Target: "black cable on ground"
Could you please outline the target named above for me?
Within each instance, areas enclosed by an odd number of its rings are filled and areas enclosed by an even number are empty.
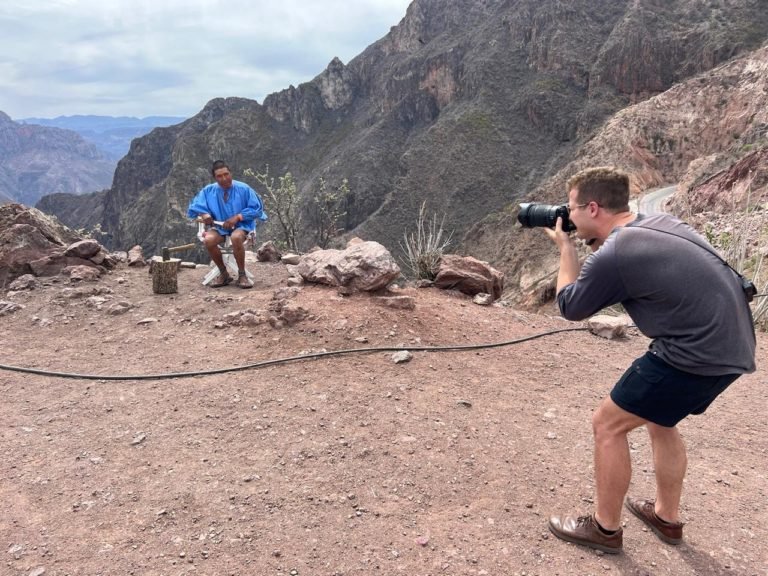
[[[58,372],[0,364],[0,370],[70,379],[118,381],[123,380],[156,380],[205,376],[254,369],[296,361],[358,353],[412,351],[410,352],[428,352],[461,351],[494,348],[517,344],[547,336],[565,332],[582,331],[588,330],[588,327],[574,327],[553,330],[503,342],[483,344],[427,347],[380,347],[349,349],[321,352],[262,361],[241,366],[205,370],[190,372],[180,372],[161,374],[135,375],[99,375]]]

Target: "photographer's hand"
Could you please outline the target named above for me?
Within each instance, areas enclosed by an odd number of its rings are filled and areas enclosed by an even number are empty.
[[[580,269],[576,247],[568,232],[562,231],[562,218],[558,217],[556,223],[555,229],[544,228],[544,230],[550,238],[558,247],[560,251],[560,266],[557,280],[556,293],[559,293],[562,288],[569,284],[573,283],[578,277]]]

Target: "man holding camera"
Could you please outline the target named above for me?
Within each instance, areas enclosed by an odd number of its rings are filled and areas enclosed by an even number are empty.
[[[621,508],[630,485],[631,464],[627,435],[632,430],[645,425],[651,440],[656,482],[655,499],[627,498],[625,506],[667,544],[680,544],[683,531],[679,508],[687,461],[685,446],[675,425],[690,414],[701,414],[739,375],[755,371],[755,338],[751,312],[742,285],[742,278],[718,256],[712,247],[688,225],[668,215],[637,216],[629,211],[629,176],[613,168],[592,168],[578,173],[568,181],[567,219],[576,227],[575,234],[594,251],[581,266],[574,241],[563,229],[563,218],[558,216],[554,229],[544,229],[560,250],[560,264],[556,289],[560,312],[566,319],[580,321],[607,307],[620,302],[641,332],[652,340],[647,353],[634,361],[593,413],[594,465],[596,488],[596,511],[588,517],[552,516],[548,528],[560,539],[612,553],[622,550]]]

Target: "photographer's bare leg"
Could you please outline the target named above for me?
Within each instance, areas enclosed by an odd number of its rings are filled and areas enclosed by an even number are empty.
[[[621,512],[624,499],[629,487],[631,476],[631,462],[627,435],[630,431],[647,423],[647,421],[620,408],[609,397],[604,399],[593,415],[592,419],[594,439],[594,465],[597,497],[595,517],[597,521],[604,529],[612,531],[620,529]]]
[[[679,510],[684,478],[687,470],[687,457],[685,445],[676,427],[664,427],[648,422],[647,428],[651,440],[657,489],[656,490],[655,509],[657,516],[668,522],[675,523],[680,521]]]

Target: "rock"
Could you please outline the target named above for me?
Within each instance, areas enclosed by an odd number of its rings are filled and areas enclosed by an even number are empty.
[[[479,293],[474,296],[473,301],[476,304],[484,306],[488,306],[492,304],[494,300],[490,294],[484,293]]]
[[[262,324],[266,321],[260,314],[256,314],[247,312],[241,315],[240,320],[243,326],[258,326]]]
[[[71,256],[83,259],[89,259],[97,255],[102,250],[102,246],[96,240],[90,239],[84,239],[69,245],[66,249],[64,253],[67,256]]]
[[[100,246],[100,250],[94,255],[88,258],[91,262],[97,265],[104,265],[105,267],[112,268],[117,265],[117,261],[111,258],[109,254],[102,248]]]
[[[107,312],[110,315],[121,315],[126,313],[135,307],[130,302],[124,301],[120,301],[112,304],[108,307]]]
[[[300,263],[301,257],[300,255],[293,253],[289,253],[282,256],[281,261],[285,264],[292,265],[296,265]]]
[[[395,353],[392,356],[392,361],[397,364],[409,362],[413,357],[412,353],[407,350],[403,350]]]
[[[608,339],[612,339],[625,337],[627,329],[632,323],[631,319],[627,315],[616,316],[612,316],[604,315],[597,315],[587,320],[587,324],[591,332],[596,335]]]
[[[37,276],[54,276],[63,272],[67,267],[82,266],[87,266],[98,270],[96,265],[87,260],[64,255],[63,251],[59,250],[51,253],[39,259],[31,261],[28,264],[32,271]]]
[[[307,310],[299,306],[291,304],[287,304],[282,309],[278,317],[281,322],[288,326],[291,326],[305,319],[310,314]]]
[[[443,289],[456,289],[465,294],[473,296],[480,293],[486,293],[492,296],[493,301],[497,299],[502,295],[504,282],[504,275],[487,263],[471,257],[464,257],[450,254],[443,256],[434,283],[436,287]]]
[[[146,433],[140,432],[135,436],[131,442],[131,445],[138,445],[145,441],[146,437]]]
[[[14,302],[4,301],[0,300],[0,317],[8,315],[17,311],[23,308],[24,306]]]
[[[90,296],[85,301],[85,305],[90,308],[95,308],[100,310],[103,304],[107,302],[107,299],[102,296]]]
[[[69,277],[71,282],[75,283],[78,282],[92,282],[98,280],[102,272],[97,268],[91,266],[81,265],[77,265],[75,266],[68,266],[62,270],[62,274]]]
[[[353,239],[344,250],[318,250],[303,256],[297,266],[298,271],[305,281],[365,291],[376,291],[384,288],[400,275],[400,269],[389,252],[380,243]]]
[[[137,322],[137,325],[146,325],[159,322],[158,321],[158,319],[153,317],[149,317],[142,319]]]
[[[37,287],[39,284],[37,280],[34,275],[28,274],[24,274],[12,282],[9,287],[9,290],[14,291],[27,290],[31,290]]]
[[[139,244],[129,250],[128,255],[128,266],[146,266],[147,264],[144,258],[143,253],[143,249]]]
[[[298,287],[303,285],[304,281],[302,277],[298,276],[299,277],[290,277],[286,280],[286,284],[290,287]]]
[[[278,262],[281,260],[282,256],[280,252],[272,241],[268,241],[261,245],[256,252],[256,257],[259,262]]]

